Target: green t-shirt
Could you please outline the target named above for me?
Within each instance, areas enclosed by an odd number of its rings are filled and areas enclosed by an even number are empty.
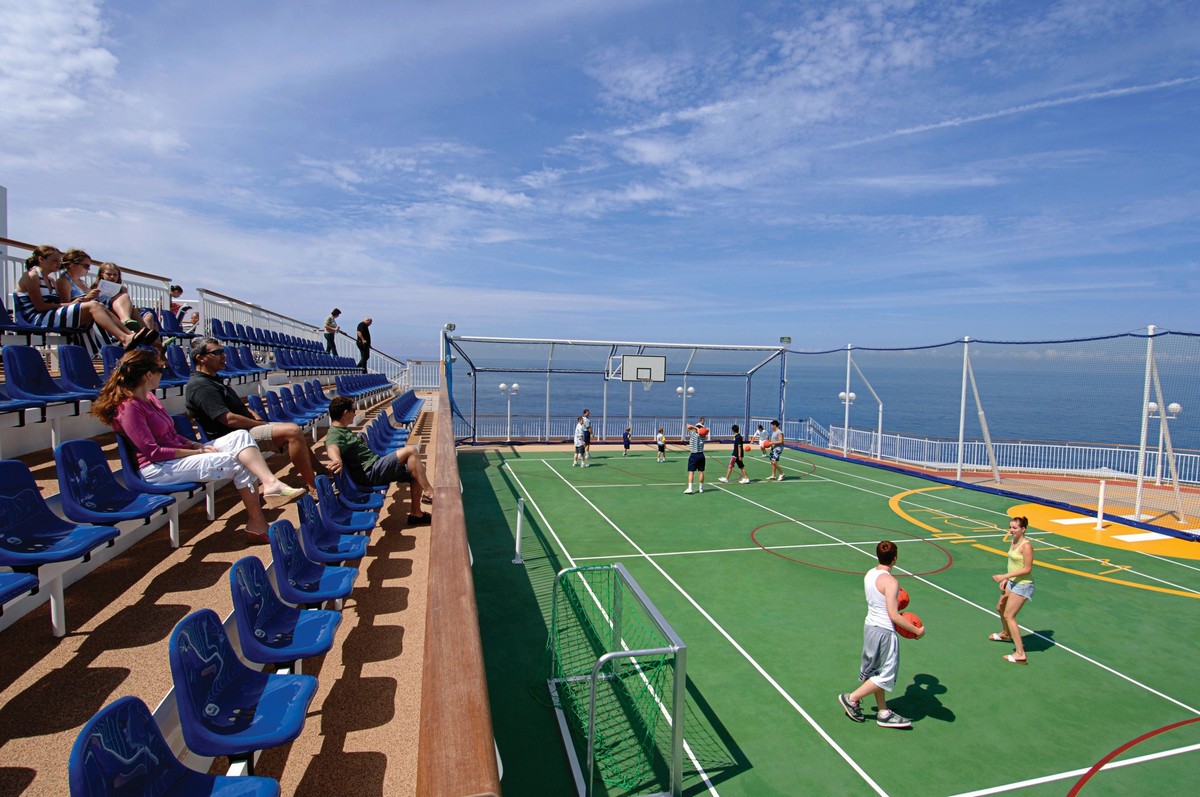
[[[358,480],[375,462],[378,458],[364,442],[359,434],[348,428],[331,425],[326,438],[326,446],[334,445],[338,446],[343,463],[351,469],[351,476]]]

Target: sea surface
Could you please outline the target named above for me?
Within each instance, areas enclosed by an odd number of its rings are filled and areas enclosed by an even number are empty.
[[[967,379],[965,412],[961,413],[965,373],[960,349],[919,356],[899,357],[891,353],[856,352],[850,376],[850,390],[857,396],[850,408],[851,427],[876,430],[882,402],[883,432],[918,437],[957,439],[961,414],[967,439],[982,438],[981,405],[992,439],[1138,445],[1141,432],[1146,371],[1143,357],[1102,355],[1074,359],[971,356],[975,387]],[[681,420],[684,404],[676,393],[684,378],[676,375],[646,391],[642,385],[605,380],[601,374],[543,373],[483,372],[470,376],[460,367],[453,376],[454,401],[463,417],[505,415],[507,403],[497,386],[517,381],[521,387],[511,406],[513,417],[545,417],[548,398],[551,416],[576,415],[588,407],[593,419],[623,419],[628,416]],[[695,391],[687,400],[688,420],[701,416],[756,419],[749,428],[766,419],[781,417],[780,370],[778,362],[770,364],[748,381],[745,377],[689,375],[686,384]],[[838,394],[846,389],[847,367],[845,352],[815,357],[789,356],[783,410],[788,420],[812,419],[826,427],[843,424],[844,406]],[[1165,403],[1180,403],[1184,409],[1167,424],[1175,449],[1200,449],[1200,367],[1185,358],[1158,364]],[[1147,446],[1158,446],[1160,421],[1156,415],[1147,422]]]

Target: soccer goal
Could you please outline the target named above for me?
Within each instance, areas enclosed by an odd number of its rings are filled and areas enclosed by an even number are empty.
[[[591,796],[595,778],[631,794],[682,795],[683,722],[686,688],[686,646],[621,563],[565,569],[555,579],[548,646],[551,660],[550,691],[581,797]]]

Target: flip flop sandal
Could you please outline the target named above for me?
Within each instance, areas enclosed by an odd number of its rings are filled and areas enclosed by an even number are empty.
[[[991,633],[987,638],[991,641],[998,642],[1011,643],[1012,639],[1009,637],[1005,637],[997,633]]]
[[[1027,659],[1017,659],[1013,654],[1009,654],[1002,657],[1004,660],[1010,663],[1021,665],[1027,665]]]
[[[144,327],[141,322],[135,319],[128,319],[122,322],[122,323],[129,331],[136,332]]]

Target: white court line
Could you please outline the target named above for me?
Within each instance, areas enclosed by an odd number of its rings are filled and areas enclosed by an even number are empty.
[[[979,790],[957,794],[951,797],[984,797],[1031,786],[1072,778],[1080,778],[1089,771],[1089,767],[1071,771]],[[1193,752],[1200,750],[1200,744],[1188,746],[1123,760],[1110,762],[1101,767],[1100,771],[1104,771],[1147,762],[1161,758]]]
[[[649,556],[618,526],[577,488],[547,462],[543,463],[567,485],[656,569],[664,579],[674,587],[746,660],[808,723],[854,770],[880,797],[887,797],[887,793],[835,742],[813,718],[719,623],[656,562]]]
[[[1157,541],[1162,540],[1172,539],[1169,535],[1165,535],[1154,532],[1144,532],[1144,533],[1120,535],[1115,535],[1114,539],[1120,540],[1126,542]]]
[[[538,514],[572,567],[576,567],[576,562],[560,539],[538,504],[512,468],[508,467],[509,472]],[[683,746],[690,760],[711,794],[715,797],[720,797],[714,785],[706,772],[695,756],[690,746],[684,737]],[[662,711],[666,713],[665,708],[655,694],[655,699]],[[501,455],[501,467],[508,465]],[[668,715],[668,725],[672,721]]]

